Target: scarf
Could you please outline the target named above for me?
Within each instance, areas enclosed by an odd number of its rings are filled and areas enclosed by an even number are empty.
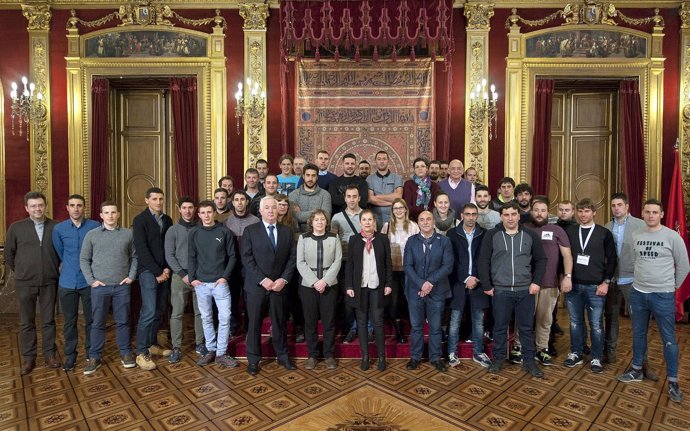
[[[432,212],[434,219],[436,228],[440,231],[445,232],[454,226],[456,220],[455,213],[453,208],[449,208],[446,219],[441,221],[440,215],[435,207]]]
[[[369,236],[367,236],[363,230],[360,233],[362,237],[365,241],[365,248],[367,252],[367,253],[371,253],[373,246],[373,241],[375,234],[376,233],[373,233]]]
[[[420,178],[413,174],[412,178],[417,186],[416,206],[418,207],[422,206],[426,210],[428,209],[429,203],[431,199],[431,180],[429,176],[423,177],[425,178]]]

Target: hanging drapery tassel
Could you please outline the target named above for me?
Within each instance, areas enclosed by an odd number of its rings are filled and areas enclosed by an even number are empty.
[[[360,61],[360,51],[359,47],[357,47],[355,53],[354,58],[355,62],[359,63]]]
[[[397,60],[397,47],[395,46],[394,45],[392,50],[391,57],[391,58],[393,62],[396,62]]]
[[[315,53],[315,62],[320,62],[320,51],[318,46]]]
[[[411,50],[410,56],[410,60],[411,62],[415,62],[415,53],[414,46]]]
[[[379,58],[378,47],[376,46],[374,47],[373,56],[372,55],[373,59],[374,62],[378,62]]]
[[[339,60],[340,55],[339,53],[339,49],[340,48],[336,47],[334,55],[335,62],[338,62]]]

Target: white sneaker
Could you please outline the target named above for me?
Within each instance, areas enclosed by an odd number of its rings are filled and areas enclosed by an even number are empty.
[[[152,361],[149,355],[145,354],[139,354],[136,358],[136,364],[143,370],[149,371],[153,370],[157,368],[156,364]]]
[[[450,353],[449,356],[449,366],[454,367],[458,366],[460,363],[460,361],[456,353]]]

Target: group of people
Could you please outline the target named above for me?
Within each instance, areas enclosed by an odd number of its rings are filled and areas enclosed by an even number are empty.
[[[95,373],[102,364],[106,322],[111,304],[116,327],[116,340],[124,368],[155,369],[155,355],[176,363],[182,356],[182,319],[190,292],[193,302],[198,365],[238,366],[238,361],[227,354],[228,341],[245,328],[248,371],[252,376],[260,372],[262,326],[266,308],[271,318],[271,341],[279,364],[291,371],[296,368],[287,351],[287,321],[291,316],[298,330],[296,342],[306,341],[308,356],[303,367],[313,370],[322,356],[327,369],[338,367],[334,352],[338,321],[346,343],[359,339],[362,371],[370,369],[370,339],[374,339],[378,370],[386,370],[384,319],[387,315],[395,329],[396,342],[408,343],[404,321],[409,321],[410,371],[420,366],[424,349],[424,326],[428,324],[428,356],[431,365],[441,372],[459,364],[458,344],[462,322],[468,322],[473,344],[473,360],[497,374],[509,360],[537,378],[544,375],[541,366],[553,365],[553,336],[560,330],[555,319],[558,296],[563,292],[570,322],[570,350],[563,365],[576,368],[588,357],[592,373],[603,373],[605,363],[615,363],[620,309],[623,298],[632,319],[634,355],[631,368],[617,379],[626,382],[658,378],[647,365],[647,331],[651,315],[656,321],[663,341],[670,399],[680,401],[683,395],[678,385],[678,349],[674,334],[674,292],[690,271],[686,247],[677,232],[662,226],[663,204],[654,198],[644,202],[641,220],[630,215],[627,195],[615,192],[610,201],[613,220],[605,226],[594,223],[597,207],[591,199],[558,202],[556,216],[549,215],[549,198],[534,195],[531,187],[507,177],[500,180],[494,200],[488,187],[477,181],[477,172],[456,159],[447,163],[415,158],[411,177],[405,181],[389,169],[389,155],[384,151],[376,152],[373,171],[351,153],[342,156],[342,176],[328,171],[330,154],[320,151],[315,164],[287,155],[280,157],[280,175],[268,174],[268,162],[261,160],[245,172],[245,188],[238,188],[231,176],[222,177],[212,199],[196,203],[190,196],[178,199],[179,222],[163,213],[165,194],[155,186],[146,192],[146,209],[134,219],[132,230],[120,226],[118,205],[109,201],[101,203],[101,224],[84,217],[84,198],[73,194],[67,200],[68,219],[58,224],[45,217],[45,196],[35,192],[26,193],[25,204],[29,217],[9,226],[5,260],[14,271],[21,316],[22,374],[30,373],[36,364],[35,302],[39,302],[46,366],[61,367],[56,356],[54,310],[57,292],[65,322],[64,370],[73,370],[77,359],[77,319],[80,300],[84,311],[86,374]],[[133,353],[130,342],[130,287],[138,278],[142,301]],[[170,305],[171,350],[156,345],[157,330]],[[485,353],[484,337],[493,336],[493,359]],[[516,332],[511,347],[508,343],[511,325]],[[322,326],[322,347],[319,343],[318,321]],[[591,347],[587,345],[586,310]]]

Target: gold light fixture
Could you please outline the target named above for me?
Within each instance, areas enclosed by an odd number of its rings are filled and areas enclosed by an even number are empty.
[[[483,78],[481,84],[477,84],[476,88],[470,93],[470,118],[476,121],[483,125],[488,121],[489,140],[492,140],[497,134],[497,118],[498,106],[497,108],[498,94],[494,85],[490,84],[487,92],[487,80]]]
[[[249,97],[245,99],[245,89],[242,82],[238,83],[238,89],[235,95],[236,103],[235,116],[237,123],[237,134],[240,134],[240,121],[244,124],[245,121],[254,122],[263,120],[266,103],[266,94],[261,88],[258,82],[253,82],[250,78],[246,78],[246,82],[249,93]]]
[[[16,82],[11,82],[11,90],[10,94],[12,102],[11,109],[11,126],[12,134],[15,135],[15,116],[19,124],[19,136],[23,135],[24,124],[26,124],[26,139],[29,140],[29,127],[31,123],[35,124],[40,122],[45,118],[46,110],[43,101],[43,96],[41,92],[36,92],[36,85],[24,76],[21,80],[24,89],[19,94],[19,88]]]

